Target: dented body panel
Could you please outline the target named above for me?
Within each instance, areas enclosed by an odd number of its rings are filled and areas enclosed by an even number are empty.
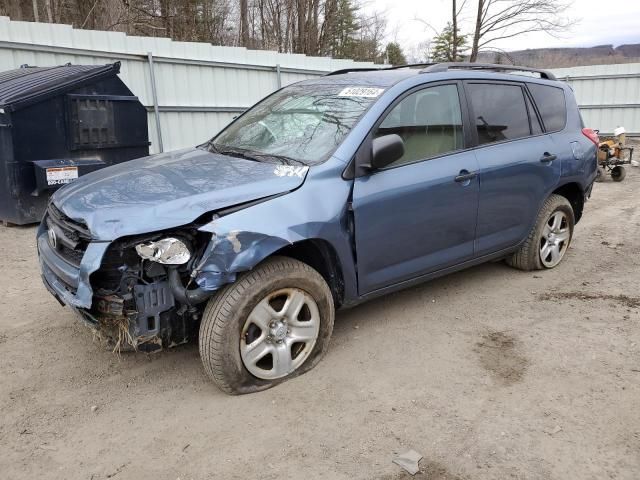
[[[342,162],[333,158],[325,163],[310,170],[307,179],[302,187],[290,193],[216,219],[202,226],[199,230],[213,234],[212,239],[196,269],[196,281],[201,288],[213,290],[234,280],[237,273],[251,269],[265,258],[284,247],[306,240],[325,240],[334,248],[343,270],[346,302],[354,301],[357,296],[356,279],[351,240],[347,227],[348,204],[352,182],[339,178],[344,166]],[[309,208],[313,205],[312,215]]]

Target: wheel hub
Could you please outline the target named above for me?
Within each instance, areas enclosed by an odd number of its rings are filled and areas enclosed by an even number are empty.
[[[285,321],[279,321],[271,323],[269,332],[272,339],[278,342],[283,341],[287,334],[287,326]]]

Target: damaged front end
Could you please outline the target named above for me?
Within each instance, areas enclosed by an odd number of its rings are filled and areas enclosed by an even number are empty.
[[[213,290],[193,289],[190,275],[212,236],[198,230],[195,226],[173,231],[124,238],[111,242],[92,242],[87,229],[82,223],[70,219],[51,204],[38,233],[38,248],[44,283],[54,296],[62,303],[73,307],[95,331],[96,335],[117,350],[136,350],[152,352],[184,343],[195,336],[202,311],[201,304],[213,294]]]
[[[74,308],[102,339],[118,350],[134,349],[151,352],[185,343],[196,336],[205,303],[218,289],[235,281],[238,274],[250,270],[267,257],[299,241],[320,236],[327,222],[308,222],[303,211],[291,207],[284,195],[277,194],[204,214],[189,224],[149,234],[134,234],[107,241],[93,240],[86,224],[68,217],[52,203],[38,231],[38,248],[44,284],[59,301]],[[281,217],[287,211],[289,216]],[[286,218],[287,222],[276,220]]]
[[[193,258],[181,265],[164,265],[153,260],[142,258],[135,247],[155,241],[153,237],[126,239],[113,242],[106,251],[99,269],[91,275],[91,283],[94,293],[92,308],[79,312],[94,323],[99,335],[117,348],[131,348],[142,351],[151,352],[185,343],[195,335],[201,312],[194,302],[190,304],[178,301],[183,297],[182,277],[188,276]],[[185,243],[196,244],[198,235],[180,232]],[[173,277],[173,286],[169,279]]]

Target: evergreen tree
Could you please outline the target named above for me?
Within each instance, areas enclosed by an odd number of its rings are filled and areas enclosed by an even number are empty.
[[[455,57],[453,51],[454,37],[452,23],[448,23],[441,33],[434,38],[432,49],[432,60],[436,62],[459,62],[464,59],[465,53],[468,49],[467,39],[467,35],[461,35],[459,31],[457,34],[457,47]]]
[[[333,35],[331,42],[331,55],[335,58],[353,58],[355,51],[357,47],[355,38],[360,29],[357,19],[357,7],[352,0],[338,0],[337,5],[337,11],[335,16],[335,20],[332,24]]]
[[[400,46],[397,42],[391,42],[386,45],[385,54],[387,63],[395,66],[398,65],[403,65],[407,64],[406,58]]]

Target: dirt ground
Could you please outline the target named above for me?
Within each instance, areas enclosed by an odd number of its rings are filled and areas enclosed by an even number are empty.
[[[195,343],[154,355],[124,354],[119,358],[92,342],[92,333],[47,293],[40,281],[35,252],[34,228],[0,228],[2,274],[0,281],[0,477],[4,479],[306,479],[409,479],[391,459],[410,448],[424,455],[417,478],[428,480],[477,479],[639,479],[640,467],[640,169],[633,168],[624,182],[597,184],[565,262],[551,272],[522,273],[499,263],[487,264],[339,313],[329,354],[315,370],[272,390],[239,398],[221,394],[205,377]]]

